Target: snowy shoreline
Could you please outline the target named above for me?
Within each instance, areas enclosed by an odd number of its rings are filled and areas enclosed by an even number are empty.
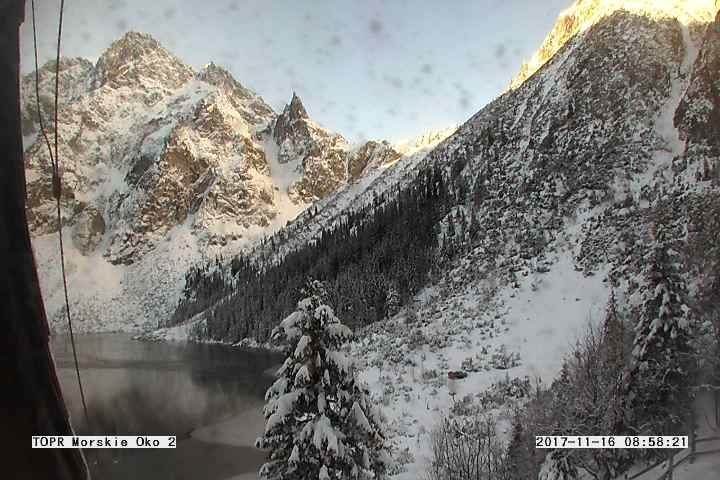
[[[261,351],[273,354],[280,354],[282,350],[281,347],[274,345],[269,342],[259,342],[253,339],[245,338],[237,342],[231,342],[209,339],[201,339],[191,338],[190,332],[197,323],[203,321],[203,319],[194,318],[176,326],[159,328],[146,331],[140,333],[134,332],[133,340],[152,342],[183,343],[212,344],[225,346],[247,351]]]

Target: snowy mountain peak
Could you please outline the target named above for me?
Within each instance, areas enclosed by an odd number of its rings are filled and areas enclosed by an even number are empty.
[[[417,152],[430,149],[434,147],[457,131],[458,127],[457,125],[453,125],[447,127],[426,131],[414,138],[400,140],[393,145],[393,148],[404,155],[411,155]]]
[[[676,19],[685,25],[698,24],[705,24],[711,22],[720,8],[720,3],[716,0],[576,0],[571,6],[560,14],[555,25],[538,50],[522,67],[518,75],[511,81],[510,89],[516,89],[551,59],[565,44],[576,36],[586,31],[603,19],[619,11],[624,11],[655,19]]]
[[[221,88],[225,90],[246,90],[227,70],[211,61],[210,63],[204,66],[197,74],[197,78],[210,84]]]
[[[141,50],[147,50],[164,49],[158,41],[149,34],[135,31],[128,31],[120,38],[111,44],[108,51],[115,49],[120,49],[133,48]]]
[[[100,57],[96,66],[98,77],[99,86],[107,85],[114,88],[125,87],[137,88],[138,86],[151,87],[163,87],[167,89],[176,89],[192,78],[194,74],[193,70],[168,51],[156,40],[148,34],[133,32],[129,32],[113,43]]]
[[[307,137],[311,135],[311,128],[309,116],[306,111],[299,96],[294,91],[292,98],[289,104],[284,107],[282,114],[278,116],[275,123],[274,134],[276,140],[279,145],[286,141],[289,137]]]
[[[63,221],[70,239],[67,251],[74,284],[88,279],[88,287],[76,289],[71,302],[89,320],[83,330],[91,330],[117,318],[144,319],[140,322],[167,317],[173,306],[186,269],[208,256],[241,250],[293,219],[311,203],[327,197],[362,174],[399,156],[384,144],[353,153],[344,137],[313,122],[296,93],[279,116],[261,97],[237,81],[227,70],[211,62],[197,73],[148,35],[131,31],[110,45],[95,63],[82,59],[60,59],[59,146],[63,160]],[[44,288],[49,294],[48,312],[52,318],[60,318],[55,245],[56,215],[47,151],[38,132],[39,121],[35,97],[35,72],[22,77],[22,118],[27,171],[28,219],[46,281]],[[40,112],[49,121],[53,112],[54,61],[40,68]],[[143,308],[129,313],[126,300]],[[104,280],[112,276],[114,284],[109,287]]]
[[[271,107],[267,105],[261,97],[249,89],[245,87],[238,81],[226,69],[211,62],[198,72],[196,78],[216,87],[226,95],[227,95],[230,101],[250,123],[260,123],[270,117],[276,116]]]

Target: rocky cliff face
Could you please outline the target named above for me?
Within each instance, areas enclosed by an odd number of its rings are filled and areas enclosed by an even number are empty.
[[[557,54],[560,49],[576,36],[581,34],[600,22],[604,18],[610,16],[619,11],[623,11],[648,18],[659,20],[675,19],[684,25],[695,26],[702,30],[706,24],[712,20],[720,5],[716,0],[635,0],[631,1],[615,0],[578,0],[560,15],[557,22],[536,53],[521,68],[520,72],[511,82],[510,89],[515,89],[521,85]],[[696,31],[697,36],[702,35],[701,31]]]
[[[262,177],[269,175],[262,147],[254,137],[255,131],[268,125],[274,117],[272,110],[256,95],[243,88],[217,67],[211,66],[197,74],[147,35],[130,33],[110,46],[94,67],[84,60],[69,60],[62,64],[61,90],[64,94],[59,116],[60,150],[65,190],[64,216],[82,253],[90,253],[106,239],[103,254],[113,263],[131,263],[139,260],[172,228],[188,220],[197,230],[212,229],[212,219],[220,218],[241,226],[266,225],[278,212],[273,205],[273,190]],[[52,207],[47,152],[37,136],[27,147],[29,212],[31,228],[36,235],[56,230]],[[33,115],[34,76],[24,79],[27,134],[38,133]],[[43,98],[46,104],[52,96],[48,78],[52,78],[50,65],[41,70]],[[227,204],[212,202],[217,197],[227,197]],[[50,126],[49,108],[42,109]],[[251,209],[246,203],[249,198],[256,203]]]
[[[336,190],[346,179],[347,154],[349,147],[344,138],[321,127],[310,119],[299,97],[294,93],[291,101],[277,118],[273,132],[273,138],[279,146],[278,159],[280,163],[287,164],[294,158],[301,157],[303,162],[294,169],[303,177],[292,183],[291,192],[299,201],[312,202],[325,197]]]
[[[132,32],[113,43],[94,65],[85,59],[61,59],[58,132],[63,185],[63,221],[72,243],[70,275],[79,275],[79,264],[88,267],[82,274],[92,278],[92,271],[111,270],[114,288],[89,286],[71,293],[78,309],[89,311],[88,329],[112,324],[111,316],[121,316],[121,300],[141,306],[133,314],[150,323],[167,311],[186,267],[207,256],[239,250],[286,223],[313,202],[328,196],[348,181],[348,159],[365,166],[381,164],[368,149],[353,149],[343,137],[313,123],[296,94],[280,115],[226,71],[212,62],[197,73],[148,35]],[[49,157],[39,130],[34,73],[22,79],[29,222],[44,269],[51,315],[57,310],[53,300],[59,284],[54,268],[55,246],[50,235],[57,231]],[[54,65],[51,61],[39,70],[40,112],[48,129],[52,126]],[[168,294],[151,298],[134,284],[144,285],[160,276]],[[103,288],[114,293],[111,308],[102,306]]]
[[[706,162],[710,164],[712,159],[720,159],[720,12],[718,12],[714,23],[709,25],[703,44],[693,68],[692,80],[684,96],[674,117],[674,121],[680,131],[680,137],[687,145],[686,156],[698,162]]]

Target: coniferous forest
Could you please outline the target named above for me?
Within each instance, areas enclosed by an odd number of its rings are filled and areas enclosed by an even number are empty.
[[[371,204],[350,212],[332,229],[322,232],[316,240],[290,253],[275,263],[259,264],[243,254],[234,258],[227,264],[218,259],[212,266],[193,269],[186,276],[186,294],[168,324],[175,324],[207,309],[207,322],[201,331],[196,332],[199,338],[235,341],[248,337],[266,340],[275,324],[295,308],[302,287],[309,277],[322,281],[327,285],[329,297],[341,321],[351,327],[371,323],[392,314],[425,284],[435,262],[434,258],[438,253],[438,236],[437,225],[449,209],[451,192],[439,169],[430,169],[409,186],[393,195],[379,194]],[[445,248],[452,248],[449,241]]]

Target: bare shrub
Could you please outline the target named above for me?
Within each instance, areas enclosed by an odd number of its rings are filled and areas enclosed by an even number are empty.
[[[502,480],[507,479],[505,464],[505,446],[497,439],[496,426],[496,420],[492,417],[477,416],[467,420],[445,419],[435,428],[431,435],[433,457],[428,474],[428,480]]]

